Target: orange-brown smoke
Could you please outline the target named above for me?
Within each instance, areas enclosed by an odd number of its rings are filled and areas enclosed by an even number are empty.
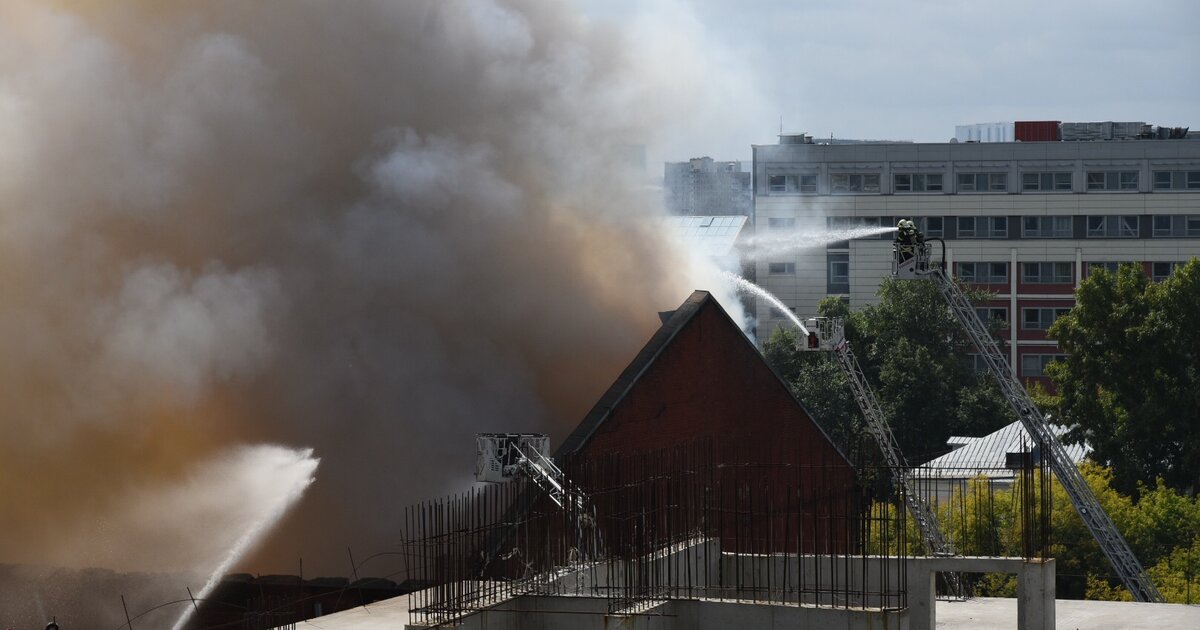
[[[703,282],[647,220],[655,205],[623,166],[621,146],[644,142],[677,102],[643,82],[620,34],[582,20],[557,0],[213,0],[169,3],[12,0],[0,4],[0,384],[0,401],[0,563],[97,564],[127,570],[204,570],[197,566],[171,566],[160,544],[128,539],[120,528],[130,496],[147,502],[195,486],[196,470],[239,445],[266,442],[313,449],[323,461],[308,495],[249,568],[291,572],[348,574],[347,545],[362,555],[396,546],[403,505],[461,488],[470,478],[476,431],[544,431],[561,440],[656,327],[655,311],[672,308]],[[246,500],[233,479],[210,490],[231,503]]]

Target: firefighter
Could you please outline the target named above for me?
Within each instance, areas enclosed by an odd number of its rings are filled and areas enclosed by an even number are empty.
[[[900,219],[897,224],[897,234],[895,238],[895,246],[899,256],[899,261],[902,263],[912,258],[915,254],[916,246],[920,243],[922,239],[920,234],[917,230],[914,222],[908,219]]]

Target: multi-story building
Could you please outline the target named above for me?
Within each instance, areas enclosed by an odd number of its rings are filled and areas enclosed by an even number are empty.
[[[736,215],[749,216],[753,207],[751,181],[751,173],[743,170],[740,161],[717,162],[708,157],[702,157],[683,162],[667,162],[664,166],[664,202],[669,213],[679,215],[696,215],[719,216]]]
[[[1008,357],[1022,379],[1041,378],[1046,364],[1061,353],[1044,331],[1074,304],[1074,288],[1096,267],[1115,269],[1121,262],[1136,261],[1155,281],[1165,278],[1176,266],[1200,254],[1200,139],[1045,142],[816,144],[807,136],[781,136],[779,144],[754,146],[755,235],[758,241],[778,242],[794,231],[798,243],[813,242],[802,233],[849,227],[892,226],[900,218],[913,218],[926,236],[944,238],[947,267],[959,279],[992,291],[996,298],[980,307],[983,316],[1007,321]],[[854,307],[875,301],[878,285],[891,269],[891,233],[776,253],[758,254],[757,281],[802,317],[816,314],[817,302],[828,295],[840,296]],[[762,341],[783,321],[781,313],[759,304],[757,334]]]

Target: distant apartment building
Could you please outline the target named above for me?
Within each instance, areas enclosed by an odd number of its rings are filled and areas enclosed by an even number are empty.
[[[715,161],[707,156],[683,162],[666,162],[664,168],[664,202],[669,213],[679,215],[725,216],[730,215],[750,216],[753,205],[751,173],[743,170],[741,161]]]
[[[916,143],[818,144],[806,136],[781,136],[779,144],[753,146],[755,234],[775,241],[790,230],[893,225],[900,218],[913,218],[928,237],[944,238],[947,269],[960,280],[995,293],[995,299],[979,307],[982,316],[1007,322],[1005,334],[1009,360],[1023,380],[1043,378],[1044,365],[1061,355],[1054,341],[1046,339],[1046,329],[1074,304],[1074,288],[1096,268],[1115,269],[1121,262],[1137,262],[1154,281],[1164,279],[1177,266],[1200,254],[1200,141],[1177,128],[1124,140]],[[891,233],[757,259],[757,280],[802,317],[815,315],[818,301],[827,296],[839,296],[855,307],[874,302],[880,281],[891,272]],[[757,334],[762,341],[783,321],[783,314],[759,304]],[[1039,121],[1031,132],[1088,135],[1090,127]],[[941,260],[941,247],[934,243],[934,257]]]

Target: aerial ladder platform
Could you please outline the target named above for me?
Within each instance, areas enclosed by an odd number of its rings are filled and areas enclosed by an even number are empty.
[[[846,375],[856,402],[866,422],[866,429],[874,439],[892,474],[893,485],[917,524],[926,553],[931,556],[954,556],[955,551],[942,532],[936,514],[915,487],[913,475],[863,371],[844,334],[844,321],[836,318],[816,317],[804,322],[809,334],[799,340],[799,350],[810,352],[816,351],[833,353]],[[956,573],[945,573],[946,581],[952,595],[962,596],[961,577]]]
[[[944,241],[942,261],[935,263],[931,261],[930,244],[914,229],[915,237],[896,244],[893,251],[893,277],[906,280],[927,279],[933,281],[955,317],[974,343],[1005,398],[1031,437],[1043,445],[1042,455],[1048,457],[1052,472],[1057,477],[1087,528],[1093,535],[1124,585],[1138,602],[1162,602],[1163,598],[1126,541],[1102,507],[1044,416],[1039,410],[1006,361],[998,345],[959,286],[948,276],[944,268]]]
[[[521,476],[527,477],[544,492],[558,507],[566,509],[570,508],[584,512],[588,504],[587,496],[568,482],[562,471],[548,455],[549,439],[546,435],[534,433],[481,433],[476,435],[477,446],[476,481],[490,483],[503,483]]]

